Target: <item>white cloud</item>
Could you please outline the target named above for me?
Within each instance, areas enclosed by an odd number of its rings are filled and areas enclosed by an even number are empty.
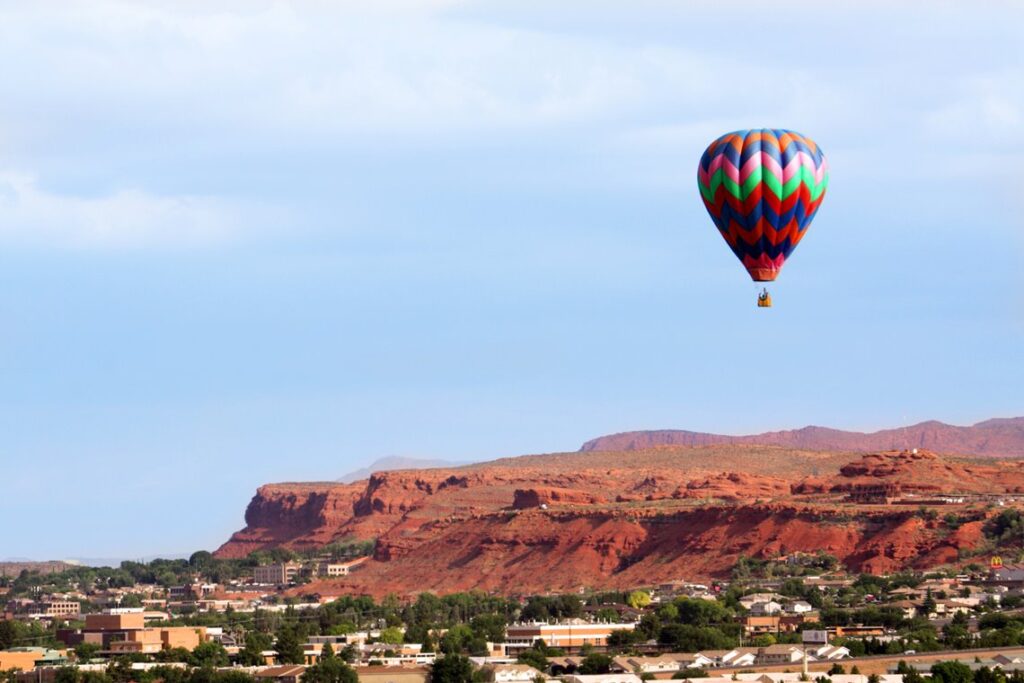
[[[157,247],[195,248],[220,244],[236,238],[242,225],[241,212],[219,200],[190,196],[163,197],[136,190],[124,190],[101,197],[71,196],[48,192],[40,188],[32,175],[0,171],[0,240],[21,244],[73,248],[112,248],[133,249]]]

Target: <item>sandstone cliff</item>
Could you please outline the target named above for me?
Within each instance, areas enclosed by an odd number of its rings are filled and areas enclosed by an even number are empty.
[[[772,558],[795,552],[830,552],[853,570],[879,572],[952,563],[981,543],[981,526],[996,495],[1011,501],[1024,489],[1024,465],[1018,462],[956,458],[927,452],[832,453],[759,446],[719,445],[700,448],[665,447],[646,451],[568,453],[512,458],[452,469],[377,472],[365,481],[349,484],[326,483],[276,484],[261,486],[246,512],[246,525],[216,552],[221,557],[240,557],[256,549],[280,545],[297,549],[316,548],[337,540],[378,540],[374,557],[350,576],[305,588],[328,594],[353,591],[375,594],[476,589],[523,593],[591,587],[626,587],[676,579],[726,576],[739,557]],[[941,516],[951,512],[958,518],[955,527],[944,524]],[[941,507],[941,514],[922,514],[921,507]]]

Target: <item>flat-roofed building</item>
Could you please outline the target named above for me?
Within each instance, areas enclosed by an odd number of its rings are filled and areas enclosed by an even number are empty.
[[[67,664],[67,650],[56,650],[40,647],[16,647],[0,651],[0,671],[8,671],[16,669],[27,671],[32,669],[39,665],[50,665],[55,666]]]
[[[526,623],[509,625],[506,630],[506,650],[511,656],[531,647],[541,639],[550,647],[554,647],[569,651],[577,650],[586,646],[602,648],[607,646],[608,637],[616,630],[635,630],[635,623],[591,623],[578,620],[571,620],[564,623],[553,624],[541,623]]]
[[[280,585],[290,583],[296,579],[301,569],[302,565],[294,561],[276,564],[255,567],[253,571],[254,579],[254,583],[261,584]]]
[[[143,611],[140,609],[136,611],[127,612],[119,610],[109,610],[103,613],[93,614],[86,614],[84,631],[118,631],[139,630],[145,628],[145,616]]]
[[[347,576],[351,570],[367,561],[370,557],[361,557],[345,562],[319,562],[316,567],[317,575],[321,577],[338,577]]]
[[[43,601],[39,606],[41,613],[51,617],[76,617],[81,613],[80,603],[76,601],[62,600]]]
[[[405,666],[367,666],[354,668],[361,683],[426,683],[429,679],[429,669],[425,667]]]

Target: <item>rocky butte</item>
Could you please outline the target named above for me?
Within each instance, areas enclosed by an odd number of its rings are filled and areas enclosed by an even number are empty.
[[[357,483],[273,483],[260,488],[246,510],[246,525],[216,552],[220,557],[239,557],[261,548],[313,549],[335,541],[377,539],[374,557],[349,576],[303,587],[303,591],[330,594],[479,590],[519,593],[596,588],[623,588],[669,580],[726,577],[740,556],[772,559],[796,552],[829,552],[852,570],[878,573],[959,563],[985,549],[982,527],[986,518],[1024,498],[1024,462],[941,455],[928,451],[837,452],[742,444],[719,444],[693,447],[671,446],[621,451],[593,451],[516,457],[454,468],[378,472]]]

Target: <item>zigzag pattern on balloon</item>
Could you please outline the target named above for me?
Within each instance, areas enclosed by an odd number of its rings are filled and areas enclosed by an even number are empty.
[[[828,165],[825,156],[814,141],[798,133],[782,129],[754,129],[727,133],[711,143],[702,156],[698,170],[698,184],[705,206],[723,237],[756,282],[774,280],[792,251],[802,239],[822,202],[828,185]]]

